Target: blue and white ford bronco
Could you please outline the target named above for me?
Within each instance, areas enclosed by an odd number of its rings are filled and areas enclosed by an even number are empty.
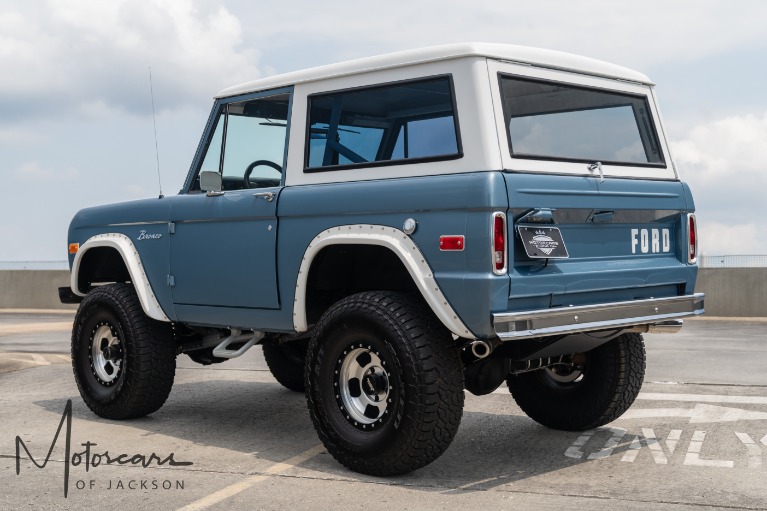
[[[160,409],[171,391],[178,354],[203,364],[220,363],[260,344],[272,374],[286,388],[305,393],[312,422],[328,451],[349,469],[373,475],[401,474],[427,465],[446,451],[460,424],[465,390],[483,396],[506,384],[520,409],[547,427],[577,431],[596,427],[617,419],[636,399],[646,370],[642,332],[679,330],[683,317],[703,314],[703,294],[695,294],[697,237],[693,198],[672,163],[651,80],[641,73],[600,61],[558,52],[496,44],[458,44],[396,53],[274,76],[226,89],[218,95],[180,194],[86,209],[75,216],[68,232],[72,287],[59,290],[63,302],[80,302],[71,338],[74,375],[85,404],[99,416],[116,420],[142,416]]]

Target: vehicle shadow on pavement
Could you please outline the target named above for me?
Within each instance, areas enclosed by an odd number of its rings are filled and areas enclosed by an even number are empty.
[[[128,426],[132,429],[119,432],[119,443],[108,440],[101,444],[103,448],[142,445],[143,450],[152,449],[146,441],[156,435],[174,438],[194,445],[183,447],[182,457],[193,460],[196,470],[221,469],[208,466],[211,461],[226,465],[232,472],[253,473],[256,463],[236,454],[253,454],[258,460],[279,463],[320,443],[308,416],[304,394],[288,391],[276,383],[211,380],[175,385],[165,406],[150,416],[126,421],[112,421],[95,416],[77,395],[73,396],[73,446],[85,440],[82,429],[95,430],[97,438],[109,438],[113,433],[111,426]],[[565,457],[564,453],[577,437],[578,433],[555,431],[542,427],[520,413],[510,396],[490,396],[497,408],[508,398],[508,413],[501,408],[494,413],[467,411],[454,441],[446,453],[432,464],[403,476],[380,478],[355,473],[340,465],[326,453],[308,460],[300,465],[300,477],[340,479],[409,486],[427,491],[450,492],[483,491],[509,483],[572,467],[591,460]],[[58,415],[63,411],[63,400],[36,400],[35,405]],[[196,457],[198,448],[220,448],[235,452]],[[165,439],[157,441],[161,451],[166,444],[184,445]],[[627,446],[616,447],[616,453]]]

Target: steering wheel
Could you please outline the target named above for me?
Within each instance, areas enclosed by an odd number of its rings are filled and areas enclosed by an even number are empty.
[[[274,169],[282,175],[282,167],[276,163],[272,162],[268,160],[257,160],[248,165],[245,171],[244,176],[244,184],[245,188],[251,188],[249,178],[254,168],[262,165],[270,167]]]

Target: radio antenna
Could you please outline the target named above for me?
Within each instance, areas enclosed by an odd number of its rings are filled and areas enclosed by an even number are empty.
[[[156,161],[158,178],[159,192],[159,197],[161,200],[164,196],[162,192],[162,187],[160,170],[159,157],[159,153],[157,136],[156,123],[156,119],[154,102],[153,89],[151,67],[149,65],[149,71],[150,91],[153,119],[154,135],[156,154]]]

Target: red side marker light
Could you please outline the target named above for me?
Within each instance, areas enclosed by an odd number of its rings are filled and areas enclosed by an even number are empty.
[[[440,237],[440,251],[463,251],[465,244],[465,237],[462,235],[445,235]]]

